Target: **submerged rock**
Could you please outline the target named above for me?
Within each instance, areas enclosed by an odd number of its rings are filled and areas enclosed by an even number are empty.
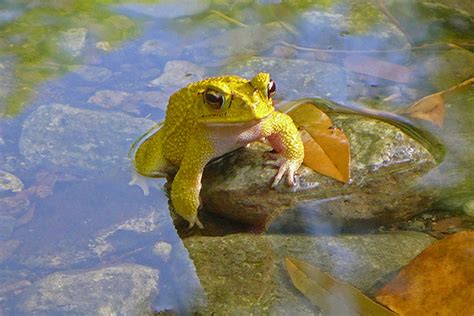
[[[85,170],[105,172],[119,168],[125,169],[130,167],[130,163],[127,158],[127,154],[131,145],[138,137],[155,124],[152,120],[144,119],[139,119],[124,114],[80,109],[60,104],[42,105],[25,120],[20,141],[20,152],[33,166],[42,163],[47,163],[62,167],[69,168],[69,171],[78,170]]]
[[[189,84],[193,82],[198,81],[204,79],[204,75],[205,71],[204,68],[190,62],[183,60],[174,60],[166,63],[163,74],[149,83],[149,86],[154,87],[160,87],[163,89],[174,90],[183,88]]]
[[[201,195],[205,209],[228,218],[272,231],[331,231],[362,229],[403,220],[427,209],[434,196],[417,187],[420,177],[437,164],[435,159],[427,149],[395,126],[376,119],[353,114],[338,114],[332,113],[333,124],[342,129],[348,137],[351,148],[351,183],[343,184],[303,166],[299,170],[299,184],[294,188],[289,188],[283,182],[275,189],[269,188],[277,169],[264,165],[264,152],[270,148],[260,143],[254,143],[248,148],[239,150],[214,161],[205,170]]]
[[[70,54],[71,56],[76,57],[80,56],[84,48],[85,44],[86,37],[87,31],[85,28],[73,28],[66,31],[60,33],[58,41],[58,46],[65,52]]]
[[[10,173],[0,169],[0,193],[7,191],[15,192],[19,192],[23,190],[23,184],[21,180],[17,177],[14,175]]]
[[[252,57],[224,68],[221,72],[227,74],[236,74],[246,78],[251,78],[260,72],[264,71],[270,73],[273,80],[277,83],[278,99],[293,100],[305,97],[321,96],[336,101],[344,101],[352,98],[353,95],[364,95],[367,87],[362,84],[355,74],[339,66],[334,64],[316,61],[310,61],[302,59],[292,59],[268,57]]]
[[[79,271],[64,273],[54,273],[36,282],[22,294],[18,306],[19,312],[31,314],[55,314],[124,315],[131,315],[144,314],[152,311],[150,306],[152,298],[158,294],[159,271],[148,267],[134,264],[126,264],[117,266],[113,266],[90,271]]]
[[[387,234],[363,235],[324,236],[260,235],[236,234],[223,237],[191,237],[184,240],[185,244],[195,265],[199,277],[208,297],[208,306],[200,313],[209,314],[216,312],[222,314],[281,314],[304,315],[313,314],[315,309],[292,285],[283,266],[284,258],[290,256],[309,262],[340,280],[350,283],[367,294],[372,294],[377,287],[388,279],[391,274],[405,265],[435,240],[426,234],[411,232],[399,232]]]
[[[315,8],[306,12],[301,15],[301,23],[304,25],[303,30],[304,34],[303,39],[309,42],[309,46],[325,49],[340,49],[355,50],[359,49],[366,50],[375,49],[398,49],[404,47],[408,47],[408,42],[403,34],[383,13],[372,1],[351,1],[342,5],[335,5],[328,8],[327,7]]]
[[[172,0],[163,0],[156,4],[133,4],[119,5],[116,7],[125,9],[128,11],[146,15],[155,18],[161,18],[172,19],[199,14],[205,11],[209,8],[210,2],[209,0],[185,0],[177,2]]]
[[[248,57],[257,55],[258,53],[269,49],[282,40],[287,40],[289,35],[288,31],[283,28],[280,23],[274,22],[261,25],[254,25],[243,28],[237,28],[229,30],[189,46],[185,49],[184,53],[190,57],[194,61],[199,63],[206,62],[210,64],[226,64],[230,61],[235,60],[247,59]]]

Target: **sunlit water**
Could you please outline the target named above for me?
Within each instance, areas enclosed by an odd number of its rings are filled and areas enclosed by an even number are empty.
[[[8,178],[11,186],[0,187],[0,314],[50,311],[44,301],[33,302],[32,293],[42,286],[36,282],[56,272],[71,274],[133,264],[121,277],[128,280],[136,272],[139,284],[159,272],[159,281],[141,292],[136,285],[126,285],[151,302],[154,310],[185,310],[203,303],[205,299],[192,263],[170,217],[162,181],[145,197],[139,188],[128,186],[132,170],[127,154],[132,142],[164,117],[168,95],[189,83],[214,75],[235,74],[250,77],[260,71],[269,71],[277,84],[279,101],[318,96],[349,105],[366,106],[389,111],[400,110],[424,96],[453,87],[474,76],[474,38],[473,5],[468,1],[391,2],[387,0],[385,8],[368,1],[144,1],[3,1],[0,5],[0,170],[0,180]],[[425,184],[440,192],[437,209],[459,211],[474,198],[474,129],[474,90],[469,85],[445,96],[446,116],[442,129],[428,122],[418,122],[446,144],[448,154],[442,164],[426,178]],[[65,297],[58,305],[72,302]],[[143,272],[132,269],[152,268]]]

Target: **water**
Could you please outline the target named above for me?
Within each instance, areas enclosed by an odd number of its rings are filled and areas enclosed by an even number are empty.
[[[0,186],[0,315],[38,313],[110,313],[114,310],[133,313],[151,304],[156,311],[172,310],[183,311],[203,304],[205,298],[193,265],[169,215],[167,199],[160,179],[147,197],[136,187],[128,186],[132,169],[126,154],[132,143],[165,115],[168,95],[191,82],[215,75],[238,74],[249,78],[259,71],[269,71],[277,84],[279,101],[318,96],[350,106],[364,106],[387,111],[401,111],[424,96],[448,89],[474,76],[474,7],[470,2],[441,0],[406,2],[386,1],[385,6],[364,0],[345,1],[329,0],[307,1],[143,1],[109,0],[77,2],[63,1],[7,1],[0,3],[0,170],[0,180],[7,179],[10,186]],[[446,113],[442,129],[427,121],[417,121],[418,126],[429,131],[446,146],[447,154],[443,162],[423,179],[423,185],[439,193],[434,209],[459,214],[474,198],[474,129],[474,93],[472,83],[445,95],[444,105]],[[68,289],[80,288],[80,293],[57,298],[55,272],[65,276]],[[216,234],[242,230],[240,226],[222,220],[214,229]],[[88,280],[102,280],[87,290]],[[108,272],[117,281],[106,281]]]

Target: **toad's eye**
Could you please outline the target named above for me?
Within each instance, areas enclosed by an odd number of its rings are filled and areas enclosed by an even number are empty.
[[[270,78],[269,84],[268,82],[267,93],[268,98],[271,98],[274,94],[275,96],[276,90],[276,83],[272,80]]]
[[[204,98],[207,103],[214,109],[217,110],[221,109],[224,104],[225,100],[224,97],[221,92],[216,91],[212,90],[206,90],[204,94]]]

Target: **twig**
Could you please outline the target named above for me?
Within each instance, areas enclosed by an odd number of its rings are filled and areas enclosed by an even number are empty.
[[[403,33],[407,40],[411,47],[412,46],[414,45],[412,40],[410,36],[402,27],[398,21],[391,13],[387,7],[385,5],[384,0],[377,0],[377,3],[380,9],[389,20]]]
[[[247,25],[237,20],[226,15],[219,11],[215,10],[210,10],[209,12],[217,15],[225,20],[229,22],[237,25],[243,27],[247,27]]]
[[[323,49],[303,47],[288,43],[284,41],[280,41],[279,43],[285,46],[291,47],[297,50],[324,53],[352,54],[372,54],[391,53],[416,50],[430,49],[435,47],[446,48],[446,49],[451,48],[460,48],[457,45],[449,43],[439,43],[425,44],[420,46],[400,48],[400,49],[376,50],[351,50],[329,49]]]

